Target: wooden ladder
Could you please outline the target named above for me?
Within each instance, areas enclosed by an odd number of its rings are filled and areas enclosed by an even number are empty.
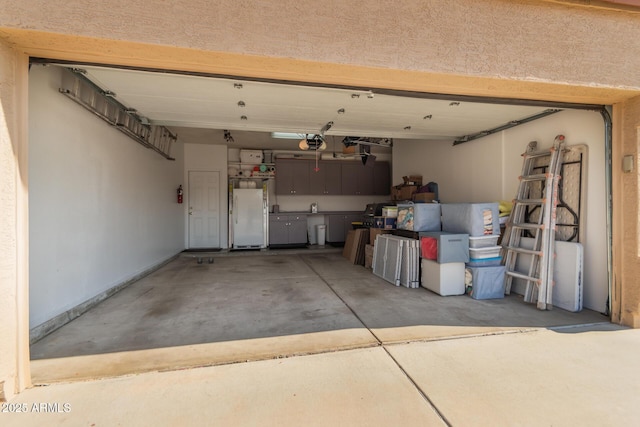
[[[555,250],[556,210],[558,199],[558,182],[565,136],[557,135],[550,150],[532,151],[536,147],[530,144],[527,152],[523,153],[524,162],[516,197],[513,201],[513,209],[505,228],[503,243],[504,264],[506,268],[505,283],[505,293],[510,294],[513,277],[526,280],[526,288],[524,298],[526,302],[537,302],[537,308],[543,310],[552,309],[553,273]],[[516,272],[516,263],[520,255],[530,256],[527,273]],[[521,236],[526,229],[533,237],[534,241],[532,250],[521,247]],[[532,198],[534,183],[542,183],[542,198]],[[536,207],[540,210],[537,220],[531,220],[526,214]],[[542,161],[546,167],[546,173],[533,173]]]

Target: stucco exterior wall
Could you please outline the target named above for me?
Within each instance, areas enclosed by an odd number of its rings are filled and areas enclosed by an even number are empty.
[[[589,85],[595,83],[620,87],[640,87],[640,69],[625,58],[640,55],[640,44],[619,42],[640,40],[640,15],[635,22],[621,12],[580,8],[567,5],[517,0],[459,0],[454,2],[439,0],[406,0],[402,2],[348,0],[328,3],[311,0],[286,0],[278,2],[222,0],[214,2],[203,0],[179,0],[170,2],[126,1],[92,2],[90,6],[83,0],[22,0],[19,7],[13,0],[3,0],[0,26],[41,29],[45,31],[173,46],[181,46],[208,51],[219,51],[275,57],[290,57],[315,61],[442,73],[515,78],[523,80],[537,79]],[[618,34],[615,38],[601,36],[604,34]],[[607,72],[603,74],[602,64],[607,64]]]
[[[640,241],[638,237],[640,216],[638,208],[639,181],[638,158],[640,142],[640,96],[616,106],[616,114],[613,119],[620,118],[621,126],[618,133],[619,143],[613,157],[614,183],[613,197],[614,201],[614,255],[616,263],[621,264],[618,270],[622,273],[615,276],[613,302],[620,305],[620,319],[621,323],[638,328],[640,324]],[[632,155],[634,159],[634,171],[629,173],[622,173],[622,158],[626,155]],[[617,309],[614,305],[614,314]]]
[[[17,53],[0,41],[0,400],[8,399],[28,384],[28,345],[24,328],[28,313],[28,278],[27,261],[28,229],[26,192],[27,188],[26,155],[27,144],[24,129],[26,114],[26,80],[27,58]]]
[[[463,0],[451,2],[441,0],[373,1],[365,3],[353,0],[327,3],[308,0],[290,0],[275,2],[221,0],[214,2],[200,0],[165,2],[92,2],[91,7],[79,0],[25,0],[21,2],[0,0],[0,34],[35,55],[54,56],[61,59],[71,56],[69,46],[88,60],[120,60],[149,66],[165,61],[175,68],[207,71],[197,66],[202,60],[209,64],[208,72],[227,72],[239,74],[264,74],[281,78],[323,80],[347,84],[359,81],[375,82],[382,78],[391,87],[428,91],[503,96],[522,96],[535,99],[564,96],[576,102],[592,102],[594,93],[609,88],[640,90],[640,44],[633,42],[640,39],[640,14],[540,1],[512,0]],[[109,45],[100,40],[137,43],[193,49],[178,56],[171,50],[153,50],[129,44]],[[235,53],[238,57],[208,56],[211,52]],[[390,70],[405,70],[401,76],[385,74]],[[349,68],[354,66],[371,68],[369,72]],[[272,59],[295,59],[298,63],[276,61]],[[326,64],[342,65],[348,68],[337,69]],[[575,86],[570,92],[559,84]],[[59,35],[82,36],[66,38]],[[479,77],[492,80],[477,81]]]

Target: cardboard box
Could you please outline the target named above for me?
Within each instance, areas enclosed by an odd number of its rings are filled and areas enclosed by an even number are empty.
[[[413,201],[416,202],[431,202],[436,199],[435,198],[435,193],[425,192],[421,193],[414,193],[413,196]]]
[[[377,236],[381,234],[389,234],[393,231],[389,230],[380,228],[372,228],[368,231],[370,231],[370,239],[369,244],[371,245],[375,245],[375,241]]]
[[[372,245],[366,245],[365,248],[365,265],[364,263],[365,268],[370,269],[372,268],[373,256],[374,250],[374,246]]]
[[[391,230],[396,228],[397,220],[397,218],[389,217],[384,217],[384,229]]]
[[[386,230],[395,229],[396,227],[396,218],[392,217],[376,216],[375,215],[372,228],[379,229],[388,229]]]
[[[404,185],[413,185],[422,186],[422,179],[423,179],[421,175],[412,175],[408,176],[403,176]]]
[[[396,201],[405,200],[411,200],[414,193],[417,191],[418,187],[417,185],[401,185],[397,186],[393,186],[391,190],[391,194],[392,200]]]
[[[250,150],[240,149],[240,162],[248,164],[255,164],[263,162],[263,154],[262,150]]]
[[[342,151],[343,154],[355,154],[356,150],[356,146],[354,145],[352,146],[348,146],[350,147],[343,146]]]
[[[365,261],[365,247],[369,239],[369,229],[360,228],[362,229],[348,230],[347,237],[343,251],[343,256],[348,259],[354,264],[359,265],[364,265]]]
[[[386,206],[382,208],[382,216],[387,217],[397,217],[398,211],[398,210],[397,206]]]

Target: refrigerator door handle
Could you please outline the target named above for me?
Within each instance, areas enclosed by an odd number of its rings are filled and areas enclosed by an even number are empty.
[[[238,199],[237,194],[234,199],[233,209],[236,225],[238,222],[238,211],[239,213],[238,206]]]

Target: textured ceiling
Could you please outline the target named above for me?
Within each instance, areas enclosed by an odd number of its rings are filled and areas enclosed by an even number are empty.
[[[325,135],[452,141],[463,136],[488,130],[542,113],[547,108],[538,106],[505,105],[464,101],[454,102],[447,100],[386,95],[367,91],[250,81],[88,66],[77,66],[87,71],[85,75],[101,88],[115,93],[116,100],[128,107],[135,109],[152,123],[176,129],[191,128],[190,137],[197,139],[198,129],[202,129],[203,138],[213,129],[226,129],[234,131],[316,133],[329,122],[334,122]]]

